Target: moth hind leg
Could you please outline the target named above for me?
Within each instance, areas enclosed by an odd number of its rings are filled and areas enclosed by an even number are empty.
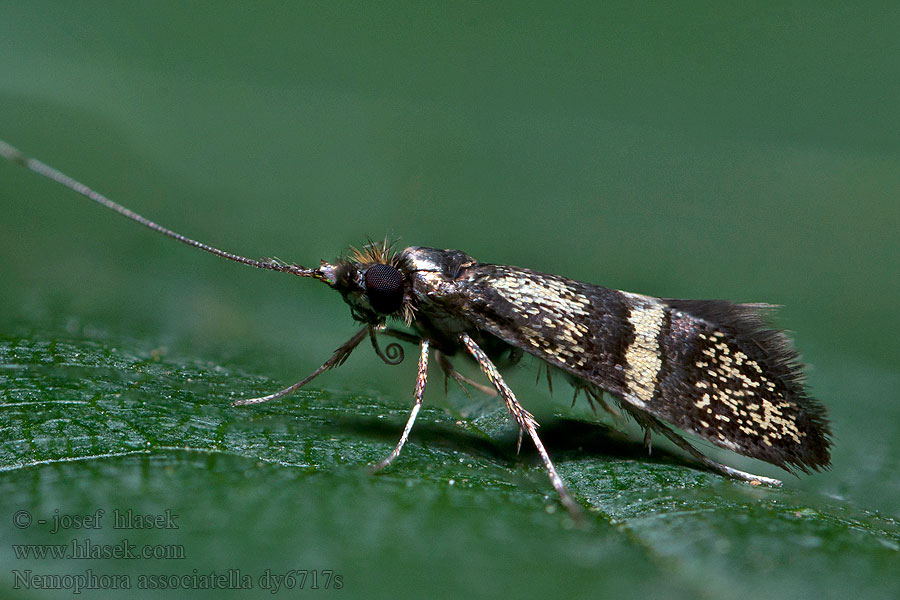
[[[745,472],[714,461],[703,454],[682,437],[657,418],[645,412],[636,410],[623,403],[621,407],[634,417],[637,422],[645,431],[645,444],[648,448],[652,430],[663,435],[706,467],[730,478],[747,482],[753,485],[765,485],[773,487],[779,487],[783,484],[780,480]]]
[[[492,387],[481,384],[463,375],[457,371],[448,358],[440,350],[435,350],[434,355],[444,374],[445,392],[447,391],[447,381],[452,378],[466,394],[470,397],[469,391],[466,385],[471,386],[480,392],[492,397],[497,396],[497,391]]]

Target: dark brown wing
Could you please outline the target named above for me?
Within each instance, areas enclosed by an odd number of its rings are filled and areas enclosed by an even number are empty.
[[[829,430],[824,407],[806,394],[796,353],[783,333],[769,328],[761,314],[768,306],[729,303],[724,301],[691,301],[656,298],[623,292],[521,268],[475,263],[458,276],[460,296],[453,304],[460,317],[475,323],[479,328],[569,373],[615,395],[636,408],[726,448],[785,468],[816,469],[829,465]]]

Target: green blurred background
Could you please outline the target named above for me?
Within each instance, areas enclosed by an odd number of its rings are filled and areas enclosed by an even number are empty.
[[[55,539],[14,529],[9,516],[18,508],[89,512],[98,506],[181,511],[183,527],[159,539],[188,546],[188,560],[177,563],[26,562],[0,547],[4,586],[12,584],[11,570],[162,572],[239,568],[256,576],[265,569],[328,568],[344,574],[343,597],[551,594],[737,598],[748,590],[822,597],[854,594],[890,597],[900,588],[900,343],[900,122],[900,4],[843,4],[585,3],[563,6],[493,3],[414,4],[3,2],[0,6],[0,138],[176,231],[237,253],[313,264],[370,238],[395,237],[401,244],[459,248],[483,261],[512,264],[656,296],[764,301],[783,305],[776,323],[791,330],[809,368],[809,387],[831,410],[835,442],[832,471],[787,481],[785,491],[751,491],[690,468],[686,461],[644,458],[634,426],[610,422],[631,434],[608,453],[566,441],[566,427],[550,428],[564,472],[582,501],[598,508],[589,531],[569,529],[529,451],[516,460],[513,435],[493,402],[430,386],[422,425],[391,474],[370,478],[360,466],[389,450],[402,426],[414,383],[414,360],[388,368],[364,347],[339,371],[319,378],[306,400],[286,400],[258,412],[227,409],[228,390],[264,394],[307,374],[355,331],[347,308],[334,293],[314,282],[248,269],[175,244],[26,171],[0,163],[0,324],[6,368],[0,401],[13,407],[54,398],[54,389],[96,393],[89,369],[48,376],[37,367],[44,344],[63,344],[65,360],[81,353],[107,366],[157,361],[151,378],[171,392],[172,423],[149,408],[143,456],[105,427],[106,414],[84,409],[85,427],[113,457],[66,462],[92,453],[41,446],[23,423],[63,423],[56,435],[68,437],[67,413],[8,412],[0,423],[0,533],[23,544]],[[323,426],[315,439],[338,448],[299,471],[255,448],[241,421],[267,415],[259,435],[303,436],[306,402],[337,411],[354,431]],[[526,360],[508,376],[523,403],[547,420],[585,417],[581,407],[568,411],[568,392],[533,385],[535,365]],[[242,441],[231,445],[177,438],[170,425],[190,421],[192,407],[208,412],[215,427],[237,427]],[[778,503],[813,511],[809,530],[782,529],[770,508]],[[778,477],[777,469],[722,452],[715,455],[738,467]],[[607,465],[621,463],[628,477],[615,494],[604,490]],[[470,430],[454,421],[473,412],[500,423]],[[159,401],[153,387],[124,396],[141,408]],[[376,419],[389,410],[388,423],[351,420],[355,409]],[[665,507],[637,508],[658,493],[671,501]],[[444,460],[433,475],[422,453]],[[471,490],[452,485],[461,475],[476,482]],[[654,470],[653,489],[635,488]]]

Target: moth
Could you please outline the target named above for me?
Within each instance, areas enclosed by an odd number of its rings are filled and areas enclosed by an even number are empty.
[[[480,262],[461,251],[412,246],[396,253],[388,244],[371,244],[338,261],[309,268],[272,259],[254,260],[209,246],[163,227],[113,201],[64,174],[0,141],[0,155],[159,233],[218,256],[250,266],[318,280],[340,293],[361,328],[316,370],[298,382],[264,397],[236,400],[233,405],[251,405],[274,400],[294,392],[325,371],[340,366],[366,337],[378,355],[389,364],[403,360],[402,349],[393,342],[382,352],[377,337],[382,334],[419,346],[418,370],[412,408],[397,445],[374,469],[384,469],[401,453],[421,407],[432,356],[448,377],[484,388],[459,373],[449,359],[466,354],[477,363],[519,427],[519,446],[525,434],[531,439],[564,506],[575,516],[580,509],[557,471],[538,434],[538,424],[507,385],[494,362],[505,351],[514,359],[527,352],[548,366],[565,374],[577,394],[585,393],[589,401],[609,409],[603,394],[607,394],[644,429],[648,449],[653,431],[662,434],[709,469],[754,484],[781,485],[778,480],[743,472],[707,458],[672,428],[677,428],[736,453],[768,462],[791,472],[825,469],[830,463],[830,430],[825,408],[807,393],[797,352],[784,332],[770,328],[764,316],[770,305],[733,303],[719,300],[676,300],[629,293],[522,268]],[[412,332],[393,326],[400,321]]]

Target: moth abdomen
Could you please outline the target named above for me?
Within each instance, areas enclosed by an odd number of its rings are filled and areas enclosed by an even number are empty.
[[[806,393],[799,358],[786,335],[768,325],[762,313],[770,307],[766,305],[735,304],[723,301],[692,301],[660,299],[662,305],[658,331],[659,367],[654,380],[654,390],[645,409],[670,423],[739,453],[764,460],[787,469],[795,468],[804,471],[826,467],[829,463],[829,429],[824,408]]]

